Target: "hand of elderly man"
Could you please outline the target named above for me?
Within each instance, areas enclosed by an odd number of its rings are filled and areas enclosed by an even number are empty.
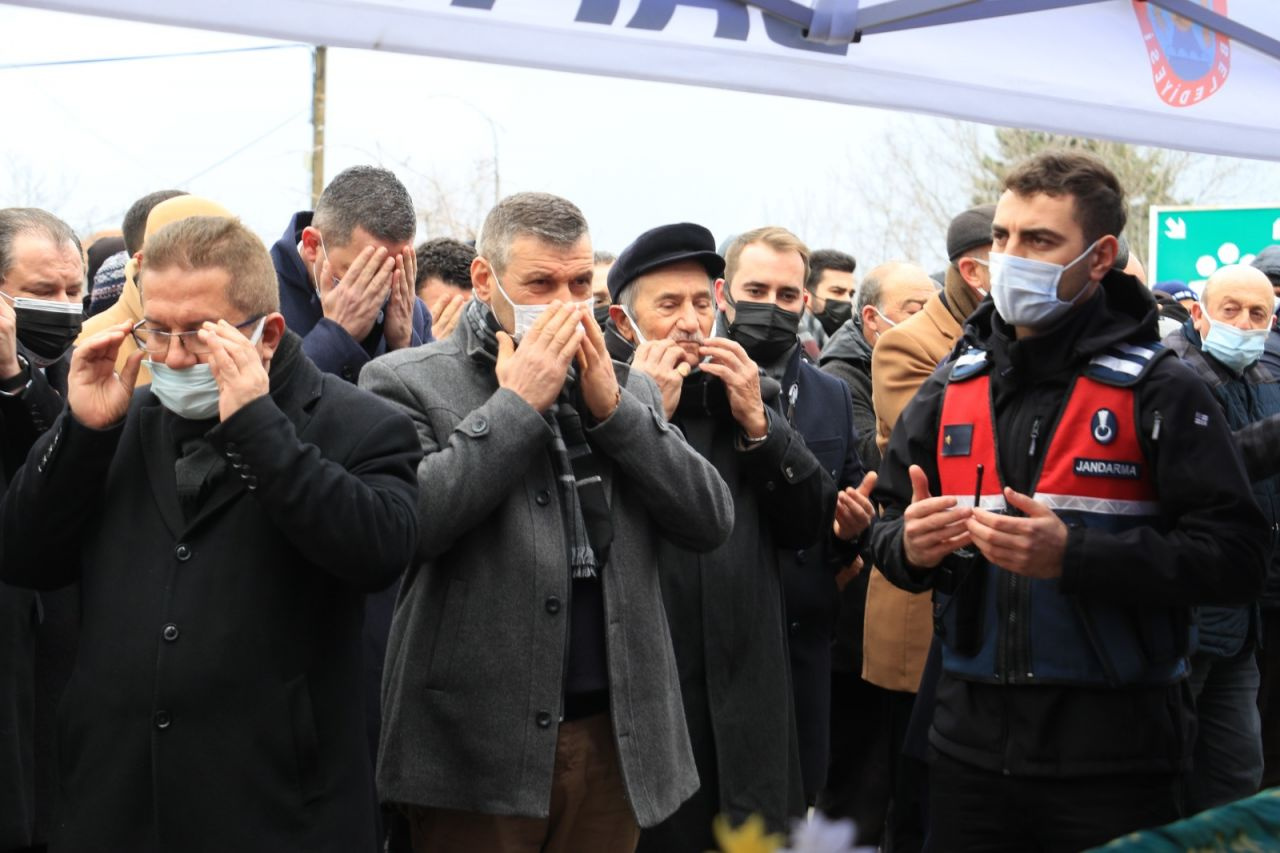
[[[144,352],[140,350],[129,357],[121,373],[116,373],[115,364],[121,345],[130,332],[132,324],[127,321],[105,329],[74,349],[67,379],[67,401],[72,414],[81,424],[94,429],[105,429],[121,421],[126,416]]]
[[[518,347],[506,331],[496,333],[499,347],[496,370],[499,386],[517,394],[538,412],[545,412],[557,398],[564,384],[570,362],[578,352],[585,335],[577,304],[552,301],[523,337]]]
[[[684,379],[689,375],[690,369],[685,359],[685,350],[675,341],[668,339],[646,341],[637,348],[632,361],[632,367],[643,372],[655,381],[662,395],[664,411],[668,419],[674,415],[682,393]]]
[[[219,418],[224,421],[252,401],[267,394],[270,389],[269,376],[255,345],[234,326],[225,320],[221,320],[216,324],[205,321],[199,333],[200,340],[210,347],[210,367],[219,389]]]

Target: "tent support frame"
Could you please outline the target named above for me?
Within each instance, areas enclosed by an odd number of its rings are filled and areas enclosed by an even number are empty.
[[[866,8],[860,8],[860,0],[816,0],[813,8],[791,0],[740,0],[744,5],[757,7],[766,13],[801,27],[812,40],[828,43],[858,43],[864,35],[1050,10],[1097,3],[1103,0],[946,0],[891,0]],[[1151,3],[1280,61],[1280,41],[1207,8],[1194,0],[1138,0]]]

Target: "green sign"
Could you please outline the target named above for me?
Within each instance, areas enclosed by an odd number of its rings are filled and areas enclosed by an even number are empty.
[[[1259,251],[1270,245],[1280,243],[1280,206],[1222,207],[1171,207],[1151,206],[1150,211],[1150,246],[1148,277],[1149,283],[1171,280],[1184,280],[1198,292],[1210,275],[1221,266],[1251,262]]]

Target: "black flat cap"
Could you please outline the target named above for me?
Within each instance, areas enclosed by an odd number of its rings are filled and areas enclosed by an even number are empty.
[[[992,203],[971,208],[954,217],[948,228],[946,240],[949,260],[954,261],[959,255],[974,248],[992,243],[992,225],[996,206]]]
[[[722,278],[726,262],[717,252],[713,235],[706,227],[691,223],[679,223],[656,227],[645,232],[622,251],[609,271],[607,282],[611,300],[617,301],[619,292],[628,284],[644,274],[675,263],[690,261],[701,264],[712,278]]]

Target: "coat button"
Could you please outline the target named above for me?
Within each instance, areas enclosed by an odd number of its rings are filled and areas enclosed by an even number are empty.
[[[535,502],[540,506],[547,506],[550,501],[550,496],[548,491],[544,489],[538,492],[535,498]]]
[[[784,469],[784,473],[787,479],[790,480],[794,479],[794,470],[790,465]]]
[[[539,711],[536,716],[537,725],[542,728],[549,728],[552,722],[552,715],[546,711]]]
[[[175,549],[175,555],[178,560],[184,562],[190,559],[191,555],[191,550],[189,546],[184,543],[181,543]]]
[[[799,631],[801,626],[799,621],[792,621],[789,626],[789,633],[792,635],[796,635]]]
[[[161,709],[154,714],[154,724],[157,729],[166,729],[171,725],[172,719],[170,713]]]
[[[485,433],[489,427],[487,421],[484,417],[478,416],[475,417],[470,426],[470,430],[473,435],[480,435]]]
[[[799,549],[801,550],[797,550],[795,556],[797,563],[801,564],[805,563],[807,558],[806,553],[804,549]]]
[[[545,602],[545,608],[547,612],[554,615],[560,612],[561,606],[561,602],[559,598],[555,596],[549,596]]]
[[[179,637],[179,629],[174,623],[167,623],[162,630],[162,636],[165,641],[172,643]]]

